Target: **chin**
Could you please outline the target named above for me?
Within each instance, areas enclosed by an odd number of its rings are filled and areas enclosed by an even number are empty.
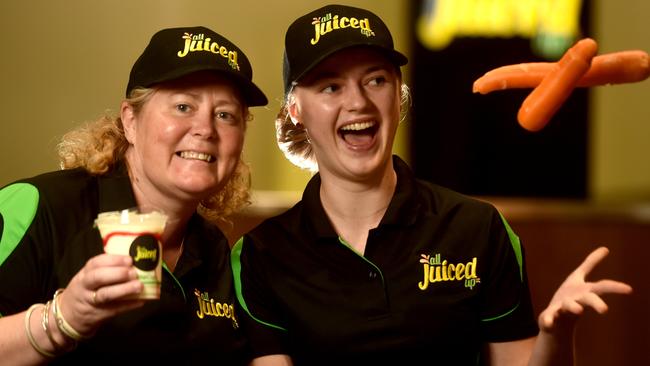
[[[183,191],[195,197],[202,199],[211,195],[218,191],[223,185],[218,182],[213,180],[209,181],[199,180],[190,180],[178,184],[178,187]]]

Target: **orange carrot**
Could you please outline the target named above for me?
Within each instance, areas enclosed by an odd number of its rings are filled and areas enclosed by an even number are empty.
[[[642,81],[650,77],[650,56],[643,50],[628,50],[595,56],[588,71],[578,82],[577,87],[589,87],[601,85],[629,83]],[[473,92],[484,94],[494,91],[515,88],[534,88],[541,82],[545,75],[558,67],[556,62],[530,62],[503,66],[489,71],[473,83]]]
[[[578,82],[590,67],[592,58],[596,55],[598,46],[594,39],[586,38],[579,41],[567,51],[557,63],[558,67],[549,71],[539,84],[528,96],[521,105],[517,117],[521,126],[530,131],[538,131],[543,128],[572,92]]]
[[[547,74],[558,66],[555,62],[530,62],[503,66],[489,71],[479,78],[473,84],[473,93],[487,94],[493,91],[517,88],[535,88]]]
[[[617,84],[642,81],[646,79],[650,76],[650,58],[645,51],[637,50],[628,50],[594,57],[590,69],[579,82],[577,86],[582,87],[586,87],[609,84]]]

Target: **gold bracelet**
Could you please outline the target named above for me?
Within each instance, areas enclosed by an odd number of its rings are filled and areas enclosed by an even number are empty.
[[[40,347],[36,342],[32,334],[31,329],[30,319],[33,312],[37,307],[45,304],[37,303],[30,306],[27,311],[25,315],[25,329],[27,337],[30,343],[35,350],[40,354],[48,358],[55,358],[56,356],[55,354],[48,351]]]
[[[77,342],[73,340],[69,346],[58,344],[54,339],[52,333],[49,328],[49,311],[52,304],[52,299],[45,304],[43,312],[41,323],[43,329],[47,335],[50,341],[54,348],[54,353],[59,355],[59,351],[69,351],[75,348],[77,344]]]
[[[60,311],[59,296],[63,291],[65,289],[58,289],[55,293],[52,302],[53,306],[52,306],[55,319],[58,328],[63,334],[76,341],[78,341],[90,338],[90,335],[83,335],[75,329],[67,322],[63,316],[62,312]]]

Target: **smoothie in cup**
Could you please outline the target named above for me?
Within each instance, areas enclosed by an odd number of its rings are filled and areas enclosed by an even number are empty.
[[[144,289],[138,298],[145,299],[160,299],[162,252],[161,238],[166,222],[167,216],[159,211],[149,211],[143,212],[136,209],[100,213],[95,221],[103,241],[105,252],[111,254],[130,255]]]

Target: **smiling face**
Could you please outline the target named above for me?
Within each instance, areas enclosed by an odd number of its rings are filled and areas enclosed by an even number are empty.
[[[126,102],[122,106],[122,119],[127,139],[131,145],[126,154],[136,197],[151,203],[162,200],[175,200],[196,203],[222,188],[232,174],[239,160],[243,146],[247,114],[247,109],[235,85],[227,79],[214,73],[200,72],[156,86],[155,90],[137,114]]]
[[[289,106],[289,112],[293,120],[304,125],[308,133],[321,174],[324,178],[333,175],[344,179],[356,181],[382,177],[392,171],[392,147],[399,121],[401,79],[394,65],[380,53],[366,47],[348,49],[338,52],[323,61],[298,82],[293,92],[293,101]]]

